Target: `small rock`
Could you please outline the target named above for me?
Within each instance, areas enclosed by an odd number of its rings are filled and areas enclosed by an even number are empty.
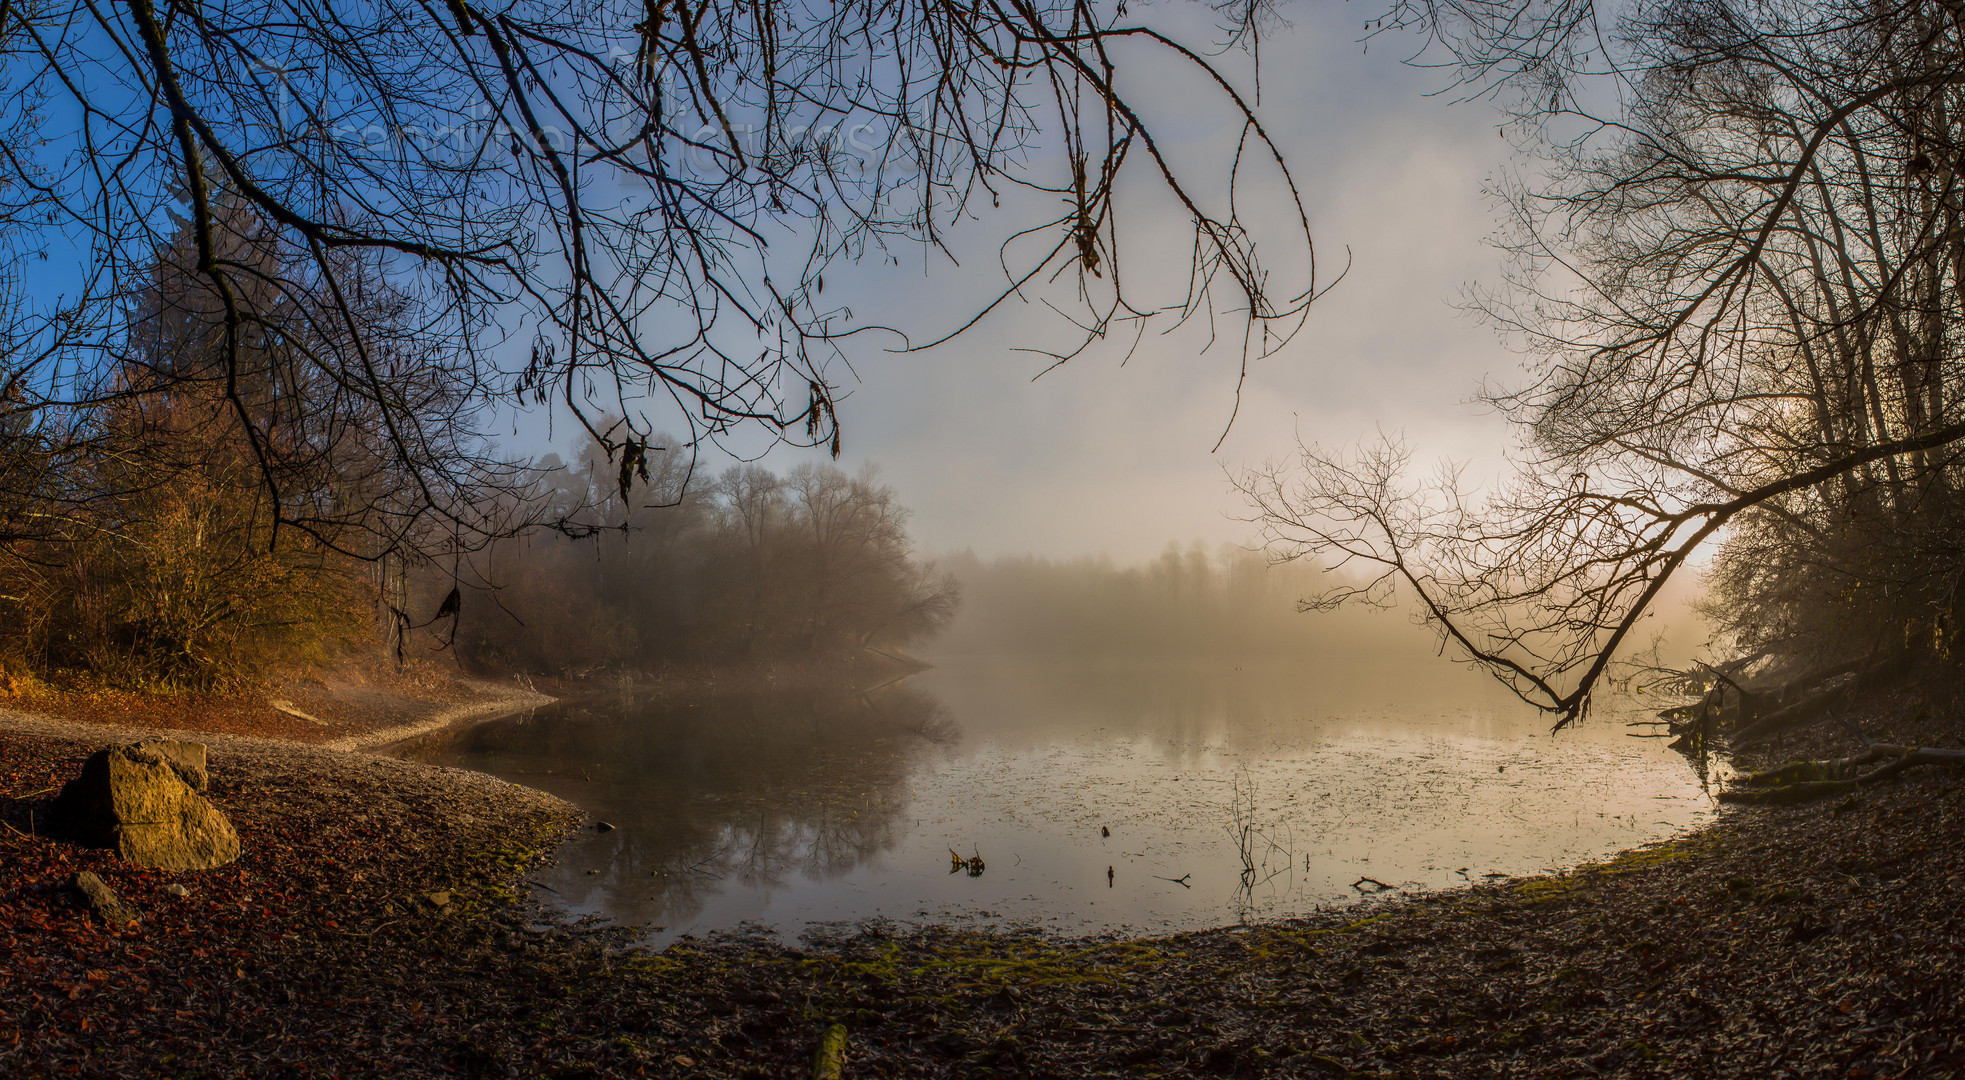
[[[451,894],[447,891],[438,891],[425,894],[424,898],[432,907],[441,908],[450,904],[452,900]]]
[[[601,872],[596,869],[590,869],[585,872],[589,875],[597,875]]]
[[[171,883],[163,887],[164,892],[172,896],[180,898],[189,897],[189,889],[180,883]]]
[[[76,873],[70,880],[69,887],[78,906],[83,907],[106,924],[117,926],[125,926],[137,920],[135,912],[123,905],[113,892],[97,875],[87,870]]]
[[[603,832],[614,831],[616,827],[613,824],[603,821],[596,823],[596,831]]]

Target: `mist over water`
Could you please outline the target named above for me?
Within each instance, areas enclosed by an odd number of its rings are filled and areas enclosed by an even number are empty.
[[[1571,865],[1700,825],[1712,806],[1692,768],[1659,741],[1632,739],[1610,715],[1551,738],[1547,719],[1465,670],[1338,654],[1295,664],[1088,661],[1045,663],[985,656],[947,657],[923,675],[866,695],[759,691],[684,698],[579,700],[428,739],[403,751],[420,759],[480,769],[565,796],[616,829],[584,832],[533,878],[574,911],[642,925],[655,942],[753,923],[793,939],[813,924],[877,918],[1041,925],[1072,933],[1189,929],[1296,914],[1393,888],[1428,890]],[[979,876],[953,864],[952,855],[983,860]]]

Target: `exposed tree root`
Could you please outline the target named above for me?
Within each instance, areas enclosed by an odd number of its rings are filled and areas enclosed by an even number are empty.
[[[1914,656],[1909,650],[1901,650],[1854,672],[1854,677],[1761,716],[1732,733],[1730,741],[1736,749],[1766,741],[1779,734],[1830,717],[1835,708],[1897,676]],[[1761,700],[1784,699],[1790,691],[1804,689],[1808,683],[1797,679],[1783,687],[1779,694],[1752,695]],[[1838,665],[1828,677],[1835,678],[1848,674],[1848,665]],[[1807,680],[1819,681],[1819,673],[1811,673]]]
[[[1965,749],[1908,748],[1879,745],[1856,757],[1809,762],[1796,762],[1747,777],[1742,787],[1722,791],[1718,797],[1721,802],[1752,804],[1793,804],[1853,791],[1888,778],[1916,766],[1930,764],[1965,765]],[[1849,776],[1856,769],[1879,760],[1886,763],[1867,772]]]
[[[1841,759],[1792,761],[1777,767],[1751,774],[1740,781],[1743,785],[1758,787],[1782,786],[1802,782],[1838,781],[1853,778],[1863,766],[1879,761],[1893,760],[1910,752],[1912,748],[1875,743],[1864,753]]]

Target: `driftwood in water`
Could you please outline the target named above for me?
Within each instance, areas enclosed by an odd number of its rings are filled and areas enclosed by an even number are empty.
[[[1780,705],[1787,690],[1785,686],[1772,691],[1751,689],[1734,678],[1743,661],[1716,666],[1702,663],[1698,665],[1706,674],[1695,681],[1704,688],[1699,698],[1690,703],[1661,710],[1656,715],[1684,743],[1703,743],[1709,739],[1717,723],[1737,724],[1753,722],[1769,709]],[[1692,673],[1687,672],[1683,678],[1693,682]]]
[[[1716,725],[1726,713],[1726,688],[1730,680],[1709,687],[1696,702],[1659,711],[1657,721],[1639,721],[1626,726],[1639,727],[1663,725],[1668,729],[1664,734],[1643,734],[1636,737],[1672,737],[1671,748],[1687,754],[1703,756],[1712,745]]]
[[[1852,791],[1888,778],[1916,766],[1930,764],[1965,765],[1965,749],[1916,748],[1876,745],[1861,755],[1843,759],[1793,763],[1747,777],[1742,786],[1721,792],[1718,797],[1723,802],[1757,804],[1793,804]],[[1885,763],[1864,773],[1856,771],[1879,760]]]

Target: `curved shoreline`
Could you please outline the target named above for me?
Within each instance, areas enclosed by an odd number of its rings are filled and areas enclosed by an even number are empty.
[[[0,769],[0,946],[1,1070],[23,1078],[146,1068],[180,1077],[539,1075],[725,1077],[790,1075],[808,1070],[814,1045],[837,1023],[846,1027],[851,1075],[930,1077],[1128,1075],[1555,1077],[1947,1076],[1965,1070],[1965,787],[1944,774],[1907,774],[1840,805],[1734,808],[1691,836],[1569,871],[1248,926],[1157,936],[1070,940],[1048,933],[866,923],[794,946],[745,930],[645,950],[627,929],[583,929],[527,902],[522,876],[579,815],[564,800],[478,772],[277,739],[201,734],[219,752],[213,796],[238,823],[249,852],[237,865],[199,874],[162,875],[30,835],[25,810],[93,744],[155,731],[0,712]],[[60,901],[59,881],[88,867],[144,911],[140,928],[100,928]],[[491,711],[482,701],[449,717],[457,723]]]
[[[577,806],[553,794],[475,770],[434,765],[402,758],[280,738],[216,733],[188,732],[183,729],[86,723],[15,710],[0,709],[0,735],[15,734],[72,745],[95,747],[110,742],[158,737],[183,739],[190,734],[214,752],[254,766],[269,763],[321,769],[328,772],[348,772],[382,780],[414,774],[425,788],[434,781],[455,789],[456,798],[466,799],[495,792],[501,800],[521,792],[516,801],[530,809],[545,809],[575,819],[585,815]],[[213,763],[222,769],[227,763],[222,757]]]
[[[343,753],[373,751],[450,726],[487,720],[558,702],[554,695],[487,679],[450,675],[433,685],[427,682],[395,687],[346,680],[314,689],[306,712],[285,700],[270,698],[265,702],[123,695],[103,701],[86,694],[26,698],[0,703],[0,718],[18,727],[31,720],[40,730],[69,729],[79,735],[91,731],[235,741],[237,745],[279,744],[317,748]]]
[[[95,748],[107,743],[154,738],[193,739],[248,769],[301,767],[327,774],[352,775],[380,783],[405,782],[424,791],[446,790],[445,802],[467,818],[476,813],[546,812],[571,823],[585,817],[585,811],[554,794],[475,770],[429,764],[378,752],[380,748],[442,728],[492,719],[557,701],[549,695],[472,679],[465,684],[489,697],[455,704],[427,716],[364,733],[319,743],[268,735],[249,735],[140,724],[81,721],[19,709],[0,708],[0,736],[11,734]],[[413,711],[414,703],[406,702],[402,711]]]
[[[536,691],[473,680],[468,685],[494,693],[489,699],[453,705],[424,718],[373,731],[345,737],[320,744],[324,748],[341,752],[371,751],[459,724],[488,720],[555,703],[558,698]]]

